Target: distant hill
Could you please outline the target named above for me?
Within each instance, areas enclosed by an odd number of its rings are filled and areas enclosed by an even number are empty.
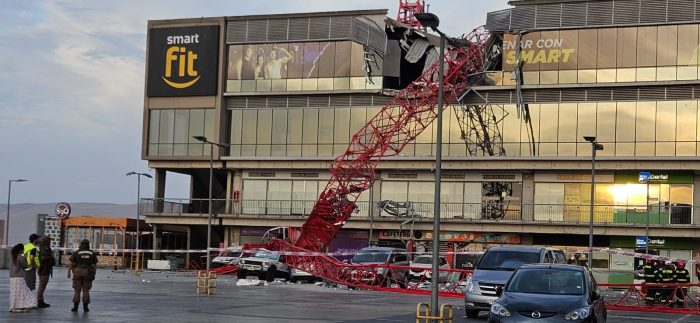
[[[30,234],[36,230],[38,214],[47,214],[51,215],[56,214],[54,210],[56,203],[47,203],[39,204],[21,203],[17,204],[11,203],[10,218],[9,240],[10,244],[25,242]],[[79,216],[106,217],[119,217],[136,218],[136,211],[137,209],[135,204],[118,204],[96,203],[70,203],[72,212],[70,217]],[[7,204],[0,204],[0,220],[6,220]]]

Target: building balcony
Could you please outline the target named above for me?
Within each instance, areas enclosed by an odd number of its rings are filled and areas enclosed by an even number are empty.
[[[446,223],[466,223],[520,225],[543,225],[588,226],[590,222],[590,205],[501,203],[441,203],[440,218]],[[691,229],[700,226],[693,216],[697,207],[687,205],[666,204],[658,205],[595,205],[593,209],[593,219],[595,227],[620,227],[643,228],[648,224],[650,227]],[[220,218],[234,218],[249,219],[254,218],[304,220],[313,208],[315,201],[265,200],[242,200],[235,202],[231,200],[212,199],[212,214]],[[206,217],[208,213],[208,199],[141,199],[140,212],[147,217]],[[399,215],[393,215],[385,210],[377,209],[374,213],[373,220],[384,222],[403,222],[411,218],[417,223],[432,223],[434,214],[434,203],[413,202],[412,208],[399,210]],[[350,221],[369,221],[369,201],[357,201],[357,211],[351,216]]]

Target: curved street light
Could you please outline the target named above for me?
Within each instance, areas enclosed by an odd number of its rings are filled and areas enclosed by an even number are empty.
[[[140,247],[140,239],[141,235],[140,230],[140,180],[141,176],[142,176],[153,179],[151,175],[147,173],[141,173],[132,171],[128,173],[126,173],[126,177],[127,176],[137,175],[137,205],[136,203],[137,209],[137,225],[136,232],[137,230],[136,246],[137,254]]]

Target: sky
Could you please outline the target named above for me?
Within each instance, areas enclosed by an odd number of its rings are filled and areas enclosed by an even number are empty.
[[[134,204],[137,197],[137,177],[124,175],[131,171],[153,173],[140,155],[143,120],[143,107],[147,21],[161,19],[369,9],[389,9],[389,17],[396,18],[398,0],[358,0],[346,1],[326,0],[186,1],[170,0],[72,1],[8,0],[0,8],[0,196],[7,196],[7,180],[22,178],[30,181],[12,184],[11,203],[31,203],[78,202]],[[507,8],[507,0],[431,0],[429,10],[440,17],[442,31],[454,36],[464,34],[485,23],[486,13]],[[189,193],[189,178],[168,172],[165,198],[186,198]],[[152,180],[142,178],[141,197],[152,197],[154,186]]]

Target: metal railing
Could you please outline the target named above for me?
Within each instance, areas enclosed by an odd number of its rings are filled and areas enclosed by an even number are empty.
[[[482,222],[525,223],[583,225],[589,225],[591,205],[554,204],[532,204],[483,202],[484,203],[441,203],[441,219],[463,222]],[[593,212],[595,225],[605,225],[643,227],[648,222],[650,226],[698,226],[693,217],[696,207],[685,205],[663,205],[595,205]],[[296,217],[305,218],[313,208],[315,201],[307,200],[298,201],[282,200],[242,200],[238,201],[218,199],[212,199],[213,214],[236,216],[281,217]],[[208,211],[208,199],[169,199],[141,199],[140,209],[143,214],[158,215],[206,215]],[[413,202],[416,222],[432,221],[434,209],[431,202]],[[369,201],[358,201],[356,210],[351,219],[367,219],[369,215]],[[376,220],[405,219],[405,217],[391,215],[378,209],[373,213]]]

